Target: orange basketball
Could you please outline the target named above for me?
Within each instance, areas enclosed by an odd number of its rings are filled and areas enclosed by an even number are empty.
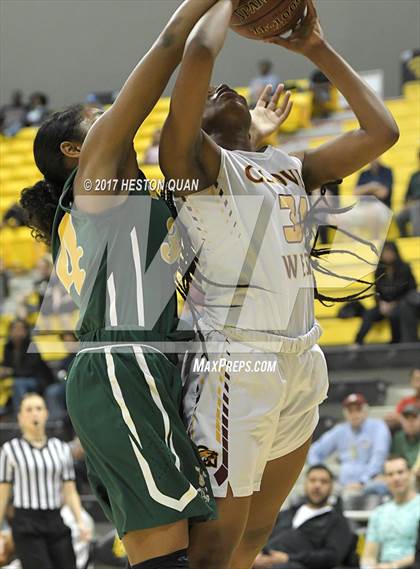
[[[259,40],[286,33],[294,28],[304,14],[306,5],[306,0],[241,0],[240,4],[233,14],[231,22],[231,28],[237,33],[248,38]]]

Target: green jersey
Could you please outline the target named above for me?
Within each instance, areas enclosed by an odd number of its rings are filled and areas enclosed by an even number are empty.
[[[173,336],[178,324],[176,313],[176,297],[174,279],[174,272],[180,249],[179,238],[168,207],[162,200],[151,198],[143,175],[139,174],[137,190],[128,192],[128,196],[122,204],[98,214],[89,214],[78,210],[72,203],[72,188],[77,169],[67,180],[55,217],[52,238],[52,251],[58,277],[75,302],[80,311],[77,335],[82,342],[134,342],[161,341]]]
[[[117,529],[120,537],[131,531],[162,526],[186,519],[191,522],[212,519],[216,513],[208,476],[197,450],[188,436],[180,412],[182,400],[182,380],[176,367],[165,355],[144,344],[183,337],[177,330],[176,303],[174,271],[180,248],[169,210],[164,202],[151,198],[143,177],[139,177],[139,189],[129,193],[127,199],[118,206],[94,215],[79,211],[71,204],[74,171],[67,182],[55,217],[52,246],[57,275],[80,309],[78,335],[83,345],[73,362],[66,383],[66,402],[72,423],[85,451],[90,483],[104,511]]]

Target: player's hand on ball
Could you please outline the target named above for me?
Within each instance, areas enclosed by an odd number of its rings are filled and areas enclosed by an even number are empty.
[[[280,84],[273,94],[271,85],[266,86],[259,98],[255,108],[251,110],[253,137],[253,141],[256,145],[272,134],[276,132],[279,128],[287,119],[290,114],[293,105],[290,99],[291,93],[285,90],[284,84]],[[282,97],[280,105],[277,104]]]
[[[303,20],[298,25],[288,38],[284,38],[280,36],[276,36],[264,41],[279,45],[291,51],[302,54],[309,57],[315,51],[325,43],[324,35],[313,0],[307,0],[307,13]]]

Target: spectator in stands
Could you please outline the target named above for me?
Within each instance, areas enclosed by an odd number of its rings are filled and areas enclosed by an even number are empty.
[[[354,192],[356,197],[361,198],[355,207],[346,213],[336,217],[340,228],[350,232],[360,231],[365,233],[369,239],[385,238],[388,227],[391,217],[389,210],[381,205],[383,204],[391,209],[391,201],[393,185],[393,174],[391,169],[383,165],[378,159],[371,163],[369,168],[361,173],[357,182]]]
[[[408,236],[407,225],[410,221],[412,228],[411,235],[416,236],[420,236],[420,148],[418,154],[418,170],[411,176],[404,201],[404,207],[396,217],[396,220],[402,237]]]
[[[412,470],[415,478],[415,486],[418,493],[420,493],[420,453],[419,451],[415,465],[414,465]]]
[[[94,521],[92,517],[85,509],[81,508],[81,517],[84,527],[88,531],[89,539],[85,539],[85,534],[81,531],[76,519],[71,509],[68,505],[64,505],[60,510],[60,514],[63,519],[65,525],[70,528],[72,539],[72,544],[76,559],[76,569],[88,569],[94,566],[88,563],[92,556],[91,553],[91,539],[94,535],[95,527]]]
[[[35,92],[30,95],[28,108],[25,121],[27,126],[39,126],[45,120],[49,113],[48,104],[49,103],[48,98],[44,93],[40,92]]]
[[[152,141],[150,145],[145,152],[143,163],[150,165],[155,165],[159,164],[159,146],[161,134],[161,129],[156,129],[153,135]]]
[[[253,108],[257,102],[264,89],[268,85],[272,85],[273,91],[276,89],[280,82],[280,78],[276,74],[272,72],[273,67],[273,63],[269,60],[261,60],[258,64],[258,74],[250,83],[249,90],[249,94],[250,104]]]
[[[420,522],[418,528],[418,533],[416,546],[415,555],[415,562],[413,566],[413,569],[420,569]]]
[[[51,277],[53,269],[53,264],[49,257],[43,257],[38,260],[36,268],[37,276],[34,282],[34,291],[37,295],[37,310],[40,310],[47,292],[48,287]]]
[[[331,569],[345,562],[350,553],[353,540],[353,534],[347,521],[341,512],[331,506],[330,501],[332,494],[334,478],[330,470],[325,465],[314,465],[307,470],[305,484],[305,496],[303,501],[298,505],[280,513],[270,537],[262,553],[259,554],[254,563],[254,569]]]
[[[17,90],[12,93],[10,104],[3,106],[0,110],[0,132],[6,136],[13,136],[24,126],[26,117],[26,108],[23,102],[23,93],[19,90]]]
[[[403,326],[401,330],[401,342],[409,342],[413,343],[418,341],[418,324],[420,317],[420,291],[414,289],[408,292],[401,304],[401,322],[403,322]]]
[[[313,191],[311,195],[316,196],[325,195],[324,199],[319,201],[319,207],[323,209],[326,208],[331,208],[336,209],[340,207],[340,182],[334,181],[323,185],[322,188]],[[328,229],[327,225],[334,225],[334,222],[332,221],[328,214],[323,214],[318,217],[320,223],[318,230],[319,241],[323,244],[328,243]]]
[[[35,272],[35,279],[33,283],[33,287],[31,291],[17,298],[17,307],[16,311],[20,319],[27,319],[30,314],[35,312],[39,312],[43,304],[46,294],[48,297],[43,308],[43,312],[45,311],[46,315],[50,315],[52,311],[53,297],[52,287],[49,285],[52,278],[53,265],[49,255],[40,258],[37,262]],[[38,323],[38,327],[41,328],[40,323]]]
[[[0,315],[2,312],[1,307],[6,298],[9,296],[9,275],[5,267],[3,259],[0,256]]]
[[[400,457],[391,457],[385,464],[385,477],[393,499],[375,509],[370,517],[366,539],[366,543],[361,564],[362,569],[401,569],[410,567],[414,564],[415,551],[420,515],[420,496],[414,491],[412,475],[406,460]]]
[[[410,370],[410,383],[414,391],[414,394],[407,397],[402,398],[398,403],[394,411],[388,414],[385,419],[390,429],[398,429],[401,425],[401,412],[403,408],[407,405],[415,405],[420,410],[420,368],[415,367]]]
[[[393,435],[391,450],[392,455],[400,456],[405,458],[410,468],[411,468],[415,465],[420,448],[420,410],[415,404],[407,404],[401,411],[401,415],[400,419],[401,423],[401,429]]]
[[[402,398],[397,405],[396,409],[397,413],[401,413],[404,407],[408,405],[416,405],[420,410],[420,367],[414,367],[410,372],[410,384],[414,391],[413,395],[406,397]]]
[[[72,439],[69,444],[71,449],[76,475],[76,483],[79,493],[82,493],[83,488],[89,487],[88,475],[85,457],[85,452],[80,442],[80,440],[77,436]]]
[[[406,328],[407,324],[406,319],[402,317],[402,311],[404,307],[402,303],[410,291],[416,290],[416,282],[409,265],[402,260],[397,245],[393,242],[387,241],[384,246],[378,266],[375,272],[375,285],[377,297],[376,306],[373,308],[364,312],[362,323],[355,340],[357,344],[363,344],[365,337],[374,323],[384,319],[389,319],[391,327],[392,339],[392,343],[399,343],[407,334]]]
[[[0,225],[0,228],[7,227],[20,227],[25,225],[25,221],[23,208],[17,203],[15,203],[8,208],[4,214],[2,221]]]
[[[16,414],[19,410],[20,402],[24,394],[28,392],[42,392],[47,384],[51,382],[53,378],[51,371],[38,352],[27,352],[31,341],[30,327],[25,321],[19,320],[15,320],[10,324],[8,337],[5,344],[3,361],[0,367],[0,377],[13,377],[13,394],[12,399],[13,409]]]
[[[383,483],[376,479],[382,472],[384,463],[389,453],[391,438],[390,432],[384,421],[368,417],[368,405],[364,396],[358,392],[348,396],[343,402],[343,409],[346,422],[337,425],[325,433],[312,445],[308,454],[308,463],[312,465],[322,463],[337,451],[340,464],[339,482],[345,493],[345,497],[367,494],[383,494],[385,491]]]
[[[391,208],[391,202],[393,186],[393,174],[392,170],[384,165],[377,159],[371,163],[369,168],[360,174],[355,190],[356,195],[363,196],[374,196],[379,200],[390,208]]]
[[[61,335],[61,339],[67,348],[67,345],[72,351],[62,360],[58,363],[57,370],[57,381],[54,382],[47,387],[45,393],[45,398],[49,412],[49,419],[52,421],[56,421],[64,419],[67,415],[67,411],[65,395],[65,379],[75,356],[76,351],[74,347],[77,342],[75,335],[71,332],[65,332]]]
[[[65,330],[72,329],[74,324],[72,317],[76,309],[74,302],[56,275],[53,269],[53,265],[49,257],[43,257],[38,261],[37,268],[38,277],[34,282],[34,289],[29,298],[35,293],[36,295],[36,305],[32,307],[32,311],[40,312],[37,323],[38,328],[42,330],[48,330],[52,329]],[[29,305],[27,310],[31,311],[31,306]]]
[[[313,71],[310,77],[310,89],[313,95],[312,106],[312,118],[327,118],[331,115],[332,107],[332,87],[331,83],[325,75],[319,69]]]

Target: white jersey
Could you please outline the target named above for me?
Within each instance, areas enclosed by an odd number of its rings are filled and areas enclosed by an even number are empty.
[[[220,171],[216,184],[208,189],[176,200],[181,223],[186,227],[194,248],[199,254],[199,271],[205,278],[202,283],[205,299],[201,322],[210,328],[222,329],[227,326],[241,329],[267,331],[290,337],[306,334],[314,325],[314,282],[302,222],[309,208],[308,201],[302,177],[302,163],[298,158],[289,156],[277,148],[267,147],[264,152],[230,151],[222,149]]]

